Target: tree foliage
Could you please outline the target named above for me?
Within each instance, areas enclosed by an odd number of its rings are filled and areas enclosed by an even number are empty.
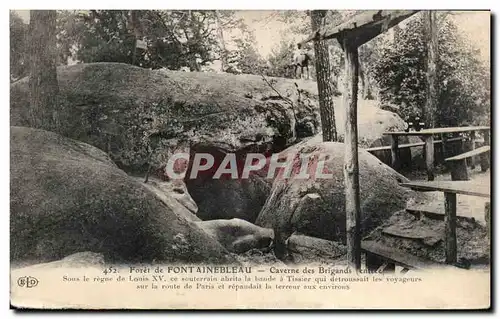
[[[250,32],[245,27],[240,29],[243,31],[243,37],[237,37],[233,39],[234,45],[235,48],[228,53],[232,57],[230,62],[235,64],[242,73],[247,74],[254,74],[259,75],[268,73],[268,66],[265,60],[256,49],[257,45],[254,34]]]
[[[466,43],[450,16],[441,14],[438,18],[438,59],[437,63],[438,91],[437,113],[435,116],[436,126],[451,126],[467,124],[487,124],[489,120],[490,90],[490,79],[488,69],[479,59],[479,52]],[[399,114],[404,118],[416,115],[422,116],[422,108],[426,101],[426,46],[424,42],[424,25],[421,15],[415,15],[405,27],[398,30],[394,41],[389,41],[384,45],[378,47],[377,59],[373,69],[374,77],[379,88],[382,102],[399,106]]]
[[[15,81],[27,75],[29,71],[28,68],[28,64],[26,52],[27,52],[29,42],[27,38],[28,34],[28,25],[24,23],[22,19],[14,12],[11,10],[9,14],[10,18],[10,69],[11,81]]]
[[[244,26],[242,20],[235,18],[234,11],[192,10],[137,10],[133,12],[129,10],[91,10],[87,11],[73,12],[63,11],[59,20],[59,31],[61,46],[65,48],[64,52],[66,56],[72,55],[74,59],[84,62],[120,62],[138,65],[147,68],[161,68],[178,69],[184,66],[188,66],[193,70],[198,70],[200,66],[219,58],[221,53],[221,46],[218,34],[218,26],[224,29],[232,29]],[[146,42],[146,49],[136,48],[136,39]]]
[[[304,38],[310,34],[312,29],[311,22],[308,11],[288,10],[290,11],[277,11],[270,16],[288,25],[282,34],[283,39],[279,44],[275,45],[271,54],[268,58],[269,62],[272,66],[271,74],[274,76],[286,76],[285,70],[285,66],[289,61],[296,43],[296,39]],[[378,40],[373,40],[361,47],[359,54],[364,73],[361,74],[363,91],[367,93],[371,93],[371,87],[373,86],[372,73],[371,71],[374,59],[376,59],[373,48]],[[330,72],[332,75],[332,80],[336,83],[342,76],[344,61],[344,54],[337,40],[324,40],[329,49]],[[360,10],[328,10],[323,19],[322,26],[329,27],[341,24],[360,12]],[[314,63],[310,67],[312,70],[312,78],[316,81],[316,73]],[[312,54],[312,43],[309,43],[310,47]],[[338,91],[337,84],[334,89]],[[363,94],[366,96],[371,94]]]
[[[270,76],[279,77],[290,77],[290,72],[288,69],[291,59],[293,53],[293,49],[295,44],[293,40],[282,39],[279,44],[275,45],[271,50],[271,52],[267,58],[269,67],[267,74]]]

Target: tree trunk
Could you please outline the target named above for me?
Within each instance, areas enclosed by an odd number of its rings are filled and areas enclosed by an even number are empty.
[[[368,76],[363,65],[362,65],[360,60],[359,65],[360,65],[359,70],[359,74],[361,82],[362,98],[365,100],[371,100],[374,98],[373,97]]]
[[[365,100],[372,100],[373,98],[368,74],[366,71],[364,64],[361,63],[361,57],[365,51],[366,49],[366,45],[359,47],[359,55],[360,59],[359,64],[359,75],[361,82],[361,88],[362,98]]]
[[[221,51],[220,59],[221,63],[221,70],[223,73],[226,69],[227,65],[227,54],[222,26],[220,20],[219,12],[216,9],[215,13],[216,17],[217,28],[220,45]]]
[[[359,61],[359,76],[361,84],[361,86],[362,98],[365,99],[364,94],[365,96],[365,91],[366,83],[365,74],[363,64],[362,66],[361,61]]]
[[[427,128],[431,128],[435,127],[435,116],[437,113],[438,91],[438,86],[436,67],[438,48],[436,15],[436,11],[425,11],[425,23],[426,29],[427,61],[427,90],[426,88],[427,98],[423,114],[424,121]]]
[[[333,84],[331,76],[328,45],[325,41],[314,41],[315,65],[318,90],[321,122],[322,127],[323,141],[338,141],[335,119],[333,96],[334,96]],[[310,12],[312,29],[315,30],[322,26],[322,21],[326,14],[327,10],[314,10]]]
[[[29,35],[30,33],[29,58],[30,75],[29,79],[30,117],[30,126],[33,127],[57,132],[59,127],[58,110],[58,99],[59,89],[57,80],[56,65],[57,56],[56,39],[56,10],[31,10],[30,14]]]
[[[131,63],[132,65],[136,65],[137,55],[137,43],[139,35],[138,32],[137,23],[138,21],[137,16],[137,12],[134,10],[130,10],[130,19],[131,23],[130,24],[131,32],[133,36],[132,46],[131,59]]]
[[[363,94],[363,98],[366,100],[374,100],[374,96],[373,95],[370,81],[368,77],[367,77],[365,82],[366,86],[364,87]]]

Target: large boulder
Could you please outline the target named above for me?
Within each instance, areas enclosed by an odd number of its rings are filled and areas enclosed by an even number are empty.
[[[190,194],[200,207],[198,216],[203,219],[239,218],[254,222],[271,191],[272,179],[263,178],[258,172],[247,179],[213,179],[207,174],[193,180],[186,180]],[[382,146],[387,146],[391,144],[390,136],[382,134],[389,131],[400,131],[405,129],[405,122],[395,113],[380,109],[375,101],[360,100],[358,110],[358,137],[359,146],[363,148]],[[344,137],[345,114],[340,96],[334,99],[336,125],[339,141],[343,141]],[[391,153],[389,149],[385,151],[374,151],[373,155],[387,165],[391,165]],[[195,151],[207,152],[213,155],[217,164],[226,153],[216,149],[200,148]],[[411,149],[400,150],[401,161],[406,165],[412,163]],[[304,94],[310,94],[316,102],[316,88],[309,85],[302,85]],[[321,133],[305,139],[312,144],[322,143],[322,137]],[[421,141],[417,136],[413,139],[405,137],[399,137],[400,144]],[[238,159],[238,165],[245,161],[244,154]]]
[[[364,148],[372,148],[391,145],[391,136],[382,134],[386,132],[399,131],[405,130],[405,121],[397,114],[388,110],[384,110],[376,101],[370,100],[358,100],[358,112],[357,116],[358,124],[358,139],[359,147]],[[336,125],[339,136],[339,141],[344,141],[345,121],[345,112],[339,96],[336,101],[335,107]],[[408,169],[418,154],[412,152],[421,150],[423,148],[408,148],[399,150],[399,154],[403,169]],[[371,153],[384,163],[391,166],[391,150],[384,150],[372,151]],[[417,143],[422,141],[419,137],[408,137],[402,136],[398,138],[399,144]]]
[[[273,180],[264,177],[258,172],[247,179],[213,179],[211,175],[207,173],[201,175],[195,179],[185,179],[190,194],[197,203],[200,208],[197,216],[204,220],[213,219],[221,219],[240,218],[251,222],[255,221],[270,193]],[[383,135],[383,132],[404,130],[404,122],[397,114],[379,109],[369,101],[362,101],[358,112],[359,146],[364,148],[391,145],[390,136]],[[336,113],[336,122],[339,138],[343,142],[344,118],[339,100],[335,105]],[[217,166],[226,154],[222,151],[215,148],[197,148],[196,152],[210,153],[215,159],[215,164],[212,171],[216,170]],[[374,151],[373,154],[386,165],[391,165],[391,151]],[[409,149],[400,150],[401,161],[405,164],[410,164],[412,156]],[[322,143],[322,135],[318,134],[313,137],[306,138],[310,144]],[[236,154],[241,156],[236,160],[240,171],[246,154]],[[401,143],[408,143],[409,139],[405,137],[400,137]]]
[[[11,261],[31,261],[35,263],[54,261],[78,252],[87,251],[103,254],[109,262],[187,262],[226,263],[234,260],[226,249],[193,222],[187,220],[186,214],[192,214],[181,205],[169,206],[157,196],[116,166],[105,153],[89,145],[46,131],[22,127],[11,127],[11,180],[10,215]]]
[[[277,177],[274,181],[271,193],[256,221],[256,225],[274,229],[276,244],[283,244],[292,233],[296,232],[311,236],[345,243],[345,227],[346,223],[345,210],[344,167],[344,143],[324,142],[316,143],[310,140],[291,147],[281,153],[279,157],[285,157],[289,154],[299,154],[309,159],[310,178],[298,178],[298,169],[294,170],[289,178]],[[359,169],[362,222],[362,228],[363,234],[379,225],[396,211],[405,208],[407,199],[416,194],[398,184],[408,180],[363,149],[359,149]],[[324,172],[330,174],[330,178],[320,178],[314,174],[319,156],[327,156]],[[293,166],[297,169],[297,161]]]
[[[400,116],[395,113],[385,110],[379,108],[376,101],[366,100],[358,100],[358,107],[357,117],[358,127],[358,139],[359,147],[368,148],[383,145],[390,145],[390,136],[384,136],[383,133],[390,131],[401,131],[405,129],[405,122]],[[335,101],[335,110],[336,128],[339,135],[339,141],[344,141],[345,123],[345,110],[341,101],[341,97],[338,97]]]
[[[59,67],[57,71],[61,96],[59,113],[62,135],[93,145],[105,151],[117,165],[128,173],[144,176],[151,163],[153,173],[161,177],[158,171],[179,148],[193,147],[239,153],[271,151],[278,152],[291,145],[301,138],[312,136],[318,132],[320,123],[314,83],[277,78],[264,78],[254,75],[242,75],[156,70],[149,70],[121,63],[92,63]],[[199,214],[203,219],[231,218],[235,217],[254,221],[267,196],[270,185],[261,190],[261,182],[253,179],[242,183],[220,183],[211,179],[201,179],[187,182],[188,189],[200,208]],[[28,78],[25,78],[11,85],[11,125],[29,126]],[[295,86],[297,81],[300,89]]]
[[[328,263],[337,265],[346,259],[347,250],[345,246],[336,242],[314,237],[294,233],[287,239],[286,244],[290,259],[286,260],[295,264],[320,263]]]
[[[59,112],[62,135],[93,145],[108,153],[113,161],[120,167],[146,170],[149,163],[158,168],[166,162],[174,148],[181,144],[189,145],[194,144],[218,147],[228,152],[247,151],[256,151],[264,148],[283,149],[295,142],[298,137],[312,136],[318,131],[319,117],[315,101],[309,94],[301,93],[296,89],[292,80],[282,79],[269,79],[264,82],[261,76],[152,70],[120,63],[91,63],[59,67],[57,71],[60,94],[60,105]],[[28,78],[24,78],[11,85],[11,125],[29,126]],[[155,149],[150,159],[150,149]]]
[[[150,176],[147,181],[143,177],[131,176],[133,178],[153,193],[164,202],[164,204],[170,207],[175,211],[183,211],[186,218],[190,220],[200,220],[195,215],[197,214],[198,208],[196,203],[190,195],[185,184],[182,180],[162,180],[153,176]]]
[[[369,100],[365,100],[359,99],[357,116],[358,126],[358,145],[362,148],[372,148],[391,145],[391,136],[383,134],[386,132],[398,131],[402,131],[406,128],[405,121],[397,114],[387,110],[381,109],[377,101]],[[345,122],[345,110],[342,104],[342,96],[334,98],[335,123],[339,142],[344,142]],[[401,149],[399,153],[403,168],[410,168],[410,165],[421,153],[422,148],[409,148],[405,149]],[[391,150],[384,150],[372,151],[370,152],[387,165],[391,165]],[[400,144],[414,143],[423,142],[420,138],[414,136],[410,137],[401,136],[398,140]],[[322,141],[322,134],[321,133],[310,138],[312,143],[318,143]]]
[[[315,82],[292,79],[268,78],[264,79],[260,76],[154,70],[149,70],[121,63],[91,63],[59,67],[57,72],[61,95],[60,100],[61,134],[97,147],[106,152],[117,165],[128,173],[144,176],[150,165],[157,176],[158,169],[164,166],[170,156],[180,148],[226,153],[231,152],[244,156],[248,152],[278,152],[302,139],[316,135],[315,139],[322,140],[318,133],[320,124],[317,99],[317,86]],[[209,178],[186,180],[187,190],[196,203],[183,202],[192,210],[198,209],[198,215],[203,219],[239,218],[254,222],[270,191],[271,182],[253,175],[249,180],[216,180]],[[378,109],[371,101],[359,100],[359,116],[360,146],[365,147],[376,146],[379,142],[388,146],[387,138],[382,141],[382,131],[402,129],[403,121],[393,113]],[[24,78],[11,85],[11,125],[28,126],[28,79]],[[343,140],[344,111],[340,101],[341,97],[335,97],[335,106],[337,130]],[[383,153],[379,156],[390,156],[390,152]]]

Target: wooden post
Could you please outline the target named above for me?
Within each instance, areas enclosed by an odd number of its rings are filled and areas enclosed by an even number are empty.
[[[449,162],[451,170],[451,177],[452,181],[464,181],[469,180],[468,170],[467,166],[466,159],[461,159],[463,160],[457,160],[451,161]],[[465,147],[465,143],[464,139],[461,139],[459,144],[458,153],[459,154],[464,153],[466,149]]]
[[[490,145],[490,134],[489,130],[484,130],[483,134],[484,138],[484,145]]]
[[[447,156],[446,146],[447,138],[446,134],[441,134],[441,148],[442,158],[442,162],[444,162]]]
[[[469,151],[469,147],[471,151],[475,149],[476,147],[475,142],[476,144],[476,136],[475,131],[471,131],[473,132],[470,132],[470,142],[469,140],[470,145],[469,145],[468,149]],[[470,167],[472,170],[475,169],[475,157],[473,156],[469,159],[468,163]]]
[[[489,155],[490,157],[491,152],[486,152],[488,153],[484,153],[480,154],[480,159],[481,171],[484,172],[488,170],[490,166]],[[486,145],[490,145],[490,133],[488,130],[484,130],[486,131],[483,131],[484,143],[483,145],[486,146]]]
[[[426,161],[426,165],[428,178],[429,182],[434,180],[434,140],[433,135],[428,135],[426,136],[425,137],[425,147]]]
[[[466,163],[466,159],[461,159],[463,160],[449,161],[451,177],[452,181],[465,181],[469,180],[468,170],[467,167]]]
[[[457,253],[456,230],[456,207],[457,209],[456,194],[454,193],[445,193],[445,235],[446,259],[446,263],[451,264],[457,262]]]
[[[398,136],[396,135],[390,135],[391,137],[391,165],[393,169],[397,171],[400,168],[399,163],[398,141]]]
[[[361,235],[360,230],[361,214],[360,205],[359,182],[358,143],[357,120],[358,72],[359,74],[359,65],[357,45],[353,43],[354,40],[344,36],[342,39],[342,47],[345,53],[345,71],[346,77],[343,98],[343,105],[346,112],[345,121],[345,136],[344,140],[345,146],[344,171],[346,208],[347,256],[349,265],[359,270],[361,269]]]
[[[490,152],[486,152],[488,153],[483,153],[479,155],[480,159],[480,163],[481,169],[482,172],[486,172],[489,168],[490,167],[489,160],[488,155],[489,157]]]

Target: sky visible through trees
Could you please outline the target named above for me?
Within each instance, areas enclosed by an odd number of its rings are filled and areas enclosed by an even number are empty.
[[[247,11],[238,11],[237,16],[243,18],[246,24],[254,31],[257,43],[256,48],[261,55],[267,56],[276,44],[283,39],[282,31],[288,27],[287,23],[280,21],[276,18],[276,11],[255,11],[249,10]],[[489,27],[490,21],[490,16],[489,12],[472,12],[464,11],[454,17],[460,30],[464,33],[464,37],[470,39],[475,46],[481,51],[481,58],[489,62],[490,40],[490,31]],[[29,11],[25,10],[13,10],[27,23],[29,20]],[[288,35],[294,40],[298,40],[300,36]]]

